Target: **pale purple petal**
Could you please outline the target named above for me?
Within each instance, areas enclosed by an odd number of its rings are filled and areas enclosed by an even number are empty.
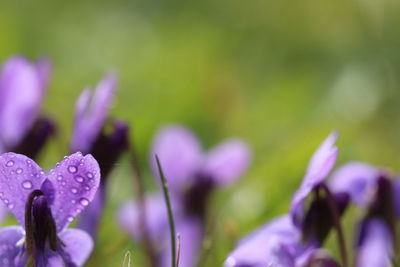
[[[223,186],[230,185],[243,175],[248,168],[251,160],[251,153],[249,148],[246,143],[240,140],[236,139],[232,139],[227,141],[216,147],[207,153],[204,165],[202,169],[205,174],[210,176],[214,180],[216,184]]]
[[[329,183],[329,186],[332,192],[345,192],[349,194],[352,200],[355,204],[363,206],[368,204],[375,187],[378,178],[381,171],[378,169],[367,164],[360,162],[353,162],[345,165],[341,167],[333,174],[332,178]]]
[[[155,194],[153,195],[148,195],[145,197],[146,219],[146,226],[150,236],[153,242],[156,243],[161,241],[166,230],[168,230],[168,221],[164,197],[160,194]],[[140,220],[140,213],[139,206],[133,200],[129,200],[119,209],[118,214],[118,220],[120,225],[122,229],[137,240],[139,240],[142,236]]]
[[[194,177],[200,166],[202,159],[202,152],[200,144],[194,134],[184,127],[173,125],[162,129],[155,137],[150,155],[151,166],[156,177],[159,177],[157,166],[155,162],[155,155],[157,155],[160,161],[162,168],[167,179],[169,187],[173,190],[179,191],[186,187]]]
[[[45,175],[43,171],[34,161],[23,155],[12,153],[6,153],[1,155],[0,156],[0,198],[7,207],[15,216],[19,223],[23,226],[25,225],[25,221],[24,217],[25,211],[25,204],[28,197],[31,192],[36,189],[40,189],[41,185],[45,179]]]
[[[45,90],[43,80],[45,75],[42,73],[42,69],[29,62],[24,57],[15,56],[6,61],[0,74],[0,126],[1,132],[0,137],[0,141],[6,148],[11,148],[18,144],[29,130],[38,116],[43,99],[45,94]]]
[[[300,252],[299,248],[300,232],[293,226],[290,216],[282,216],[266,224],[241,240],[235,250],[229,254],[224,264],[225,267],[248,267],[281,266],[294,267],[296,258]]]
[[[176,232],[180,239],[180,256],[179,265],[182,266],[192,267],[197,266],[197,262],[199,254],[201,251],[201,247],[204,234],[204,227],[201,221],[195,218],[186,217],[176,223]],[[171,245],[169,232],[167,232],[168,235],[166,236],[165,241],[167,243],[165,247],[161,266],[169,266],[171,262]]]
[[[18,241],[20,241],[24,236],[24,232],[22,227],[18,226],[11,226],[5,227],[0,229],[0,266],[7,267],[15,267],[15,260],[21,251],[23,246],[17,246]]]
[[[316,151],[312,157],[301,185],[294,195],[292,201],[290,208],[290,213],[292,217],[294,223],[298,226],[300,225],[304,215],[303,205],[306,198],[316,185],[324,181],[332,169],[336,161],[338,150],[335,144],[337,138],[337,134],[338,133],[334,132],[329,135]]]
[[[36,266],[47,267],[65,267],[65,265],[63,259],[60,255],[60,254],[56,252],[49,249],[44,250],[46,251],[38,251],[35,256],[35,264]]]
[[[386,224],[382,220],[378,219],[372,219],[367,221],[365,227],[364,236],[358,249],[357,258],[357,267],[387,267],[391,266],[391,258],[393,251],[392,242],[393,242],[391,234]]]
[[[57,230],[60,231],[70,223],[76,215],[80,213],[92,200],[99,186],[100,178],[100,170],[97,161],[90,155],[83,156],[81,153],[75,153],[66,158],[50,171],[48,178],[54,186],[55,192],[54,201],[50,206],[57,226]]]
[[[66,246],[62,248],[63,254],[67,257],[68,261],[73,263],[77,266],[82,266],[86,261],[90,255],[93,249],[94,244],[89,234],[82,230],[78,229],[67,229],[59,233],[59,237]]]
[[[71,144],[71,151],[80,151],[85,153],[89,152],[91,146],[100,133],[107,118],[109,109],[113,99],[117,84],[116,78],[113,74],[109,74],[99,83],[93,95],[87,89],[83,91],[77,102],[74,126]]]

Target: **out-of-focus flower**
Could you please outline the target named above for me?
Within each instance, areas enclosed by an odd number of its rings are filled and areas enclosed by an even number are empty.
[[[359,234],[357,247],[356,266],[361,267],[387,267],[391,266],[391,260],[393,253],[393,237],[391,232],[386,223],[382,220],[378,218],[371,218],[363,223]]]
[[[181,243],[180,265],[189,267],[195,266],[204,234],[204,229],[207,201],[209,196],[216,187],[224,187],[233,183],[244,174],[250,164],[251,153],[248,147],[243,141],[236,139],[228,140],[214,148],[207,153],[203,152],[199,142],[192,132],[181,126],[174,125],[162,129],[155,138],[150,155],[150,160],[155,176],[159,175],[155,163],[155,154],[159,158],[170,189],[177,231],[180,235]],[[164,202],[160,201],[156,203],[162,207],[153,207],[154,211],[165,210],[161,212],[154,212],[146,205],[147,221],[160,215],[163,221],[157,224],[163,226],[163,232],[159,232],[160,228],[156,228],[148,221],[150,236],[161,236],[165,245],[168,235],[168,225]],[[135,209],[134,203],[123,207],[119,213],[119,220],[121,225],[129,233],[135,234],[140,232],[137,211],[128,211],[128,207]],[[166,249],[159,260],[161,266],[170,261],[170,254]]]
[[[327,177],[334,166],[337,156],[338,150],[335,144],[337,137],[337,133],[333,132],[321,145],[312,157],[307,169],[306,174],[300,187],[294,194],[290,208],[290,213],[292,217],[293,221],[295,225],[300,226],[304,218],[304,202],[308,196],[313,190],[317,186],[323,182]]]
[[[336,160],[338,150],[335,144],[338,135],[334,132],[324,141],[313,155],[300,188],[295,193],[291,203],[289,215],[283,216],[272,221],[239,242],[236,249],[229,255],[225,262],[225,266],[234,267],[285,266],[306,266],[314,253],[319,248],[333,226],[334,214],[332,214],[331,205],[335,205],[338,210],[338,217],[343,212],[348,203],[348,199],[347,195],[343,194],[324,196],[320,193],[321,187],[325,188],[325,195],[330,194],[324,182],[333,167]],[[316,198],[312,200],[310,207],[307,210],[304,203],[311,193],[316,193]]]
[[[0,242],[1,246],[0,255],[1,266],[23,266],[27,263],[33,263],[37,266],[82,266],[87,259],[93,247],[93,241],[87,233],[78,229],[65,229],[73,220],[90,202],[93,198],[99,185],[100,171],[97,161],[90,155],[84,156],[80,153],[73,154],[57,164],[47,175],[34,161],[23,155],[11,153],[6,153],[0,156],[0,197],[3,202],[14,215],[21,225],[2,228],[0,232]]]
[[[117,161],[122,154],[128,147],[128,125],[120,121],[115,121],[111,122],[111,130],[106,132],[105,128],[108,117],[108,112],[112,102],[116,88],[116,78],[113,74],[109,74],[101,81],[94,92],[89,89],[84,90],[78,99],[76,107],[75,120],[70,148],[71,152],[77,152],[88,153],[92,154],[99,164],[102,172],[100,187],[93,201],[85,211],[81,215],[78,223],[78,227],[86,231],[95,239],[99,223],[103,212],[106,195],[106,179]]]
[[[237,246],[229,255],[225,261],[224,266],[227,267],[253,267],[276,266],[295,267],[297,261],[307,261],[307,256],[314,247],[310,245],[303,245],[301,242],[301,232],[294,225],[289,215],[285,215],[269,222],[252,233],[240,240]]]
[[[30,157],[34,158],[45,143],[50,135],[54,132],[55,127],[52,121],[47,118],[39,117],[41,106],[45,96],[51,68],[49,62],[45,60],[41,60],[36,63],[31,63],[21,56],[14,56],[7,60],[4,64],[0,74],[0,153],[11,151],[25,154]]]
[[[329,183],[330,189],[334,192],[345,192],[349,194],[352,202],[360,206],[366,206],[371,201],[371,196],[375,189],[377,180],[382,171],[377,168],[371,166],[367,164],[360,162],[351,162],[341,167],[335,171]]]

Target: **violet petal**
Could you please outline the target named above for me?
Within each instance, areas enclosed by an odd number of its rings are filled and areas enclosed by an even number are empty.
[[[296,226],[300,226],[304,216],[303,204],[308,195],[313,189],[317,185],[326,179],[327,176],[333,167],[336,161],[338,150],[335,144],[337,137],[337,133],[333,132],[328,136],[313,155],[310,162],[302,183],[300,187],[296,192],[293,197],[290,208],[290,214],[292,217],[293,221]]]
[[[65,247],[62,247],[62,252],[61,254],[65,256],[67,260],[77,266],[81,266],[85,263],[93,249],[94,246],[93,241],[88,233],[79,229],[67,229],[59,233],[59,237],[65,245]]]
[[[350,194],[352,202],[358,205],[364,206],[368,204],[370,197],[374,190],[375,185],[380,173],[379,169],[373,167],[367,164],[360,162],[351,162],[341,167],[335,171],[329,183],[330,189],[334,192],[345,192]]]
[[[251,153],[249,148],[246,143],[240,140],[236,139],[232,139],[224,142],[213,149],[207,153],[204,165],[202,169],[208,175],[214,180],[216,184],[226,186],[231,184],[243,175],[248,168],[251,160]]]
[[[76,215],[80,213],[92,200],[99,186],[100,178],[100,170],[97,161],[90,155],[83,156],[82,154],[78,152],[67,157],[49,172],[48,178],[53,184],[55,191],[54,201],[51,206],[50,205],[57,227],[57,231],[60,231],[70,223]]]
[[[12,153],[7,153],[0,155],[0,198],[3,202],[14,215],[21,225],[25,225],[25,220],[24,216],[25,212],[25,204],[28,197],[31,192],[36,189],[40,189],[41,185],[45,179],[45,174],[43,171],[34,161],[23,155]]]
[[[92,144],[100,133],[107,118],[108,111],[111,105],[116,87],[116,77],[112,74],[108,74],[98,85],[93,95],[88,89],[84,90],[77,102],[73,134],[71,144],[71,151],[80,151],[86,153],[88,153]]]
[[[157,166],[155,160],[155,155],[157,155],[159,159],[166,178],[167,178],[169,187],[175,191],[179,191],[186,187],[194,177],[195,173],[200,166],[199,165],[202,159],[202,152],[200,144],[194,134],[185,128],[177,125],[173,125],[164,128],[156,135],[150,155],[151,166],[157,178],[159,175]]]
[[[364,226],[365,228],[364,235],[360,244],[358,248],[357,259],[357,267],[387,267],[391,266],[391,256],[393,251],[392,242],[393,242],[391,234],[387,226],[382,220],[378,219],[373,219],[366,221]]]
[[[23,228],[19,226],[11,226],[5,227],[0,229],[0,265],[4,267],[15,267],[15,263],[14,261],[22,249],[22,246],[16,246],[17,242],[21,240],[24,235]]]
[[[42,73],[42,69],[39,69],[24,58],[19,56],[15,56],[6,61],[0,74],[0,130],[1,128],[0,142],[7,148],[11,148],[17,145],[31,127],[39,114],[41,104],[45,94],[45,90],[43,81],[48,74]]]

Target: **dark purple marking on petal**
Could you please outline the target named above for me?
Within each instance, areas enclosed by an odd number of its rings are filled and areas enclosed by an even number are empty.
[[[48,176],[55,189],[55,196],[52,205],[50,206],[57,226],[57,231],[60,231],[70,223],[74,218],[78,214],[91,202],[99,186],[100,178],[100,170],[97,161],[90,155],[83,156],[81,153],[76,153],[67,157],[53,168]]]
[[[34,161],[23,155],[12,153],[7,153],[0,155],[0,198],[3,202],[14,215],[21,225],[25,225],[25,221],[24,217],[25,211],[25,204],[30,193],[34,190],[40,188],[45,178],[45,174],[43,171]]]
[[[15,265],[15,261],[18,256],[22,250],[22,246],[16,246],[17,242],[21,240],[24,235],[23,228],[19,226],[11,226],[5,227],[0,229],[0,266],[6,267],[10,267],[21,266],[19,265]]]

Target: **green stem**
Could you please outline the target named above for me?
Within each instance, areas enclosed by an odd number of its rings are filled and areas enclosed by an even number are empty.
[[[157,155],[155,157],[157,165],[159,172],[160,178],[162,182],[162,186],[165,200],[167,208],[169,222],[171,239],[171,266],[173,267],[177,267],[176,264],[177,264],[176,257],[176,242],[175,238],[176,234],[175,229],[173,214],[172,206],[170,200],[169,191],[166,178],[165,178],[159,159]]]

